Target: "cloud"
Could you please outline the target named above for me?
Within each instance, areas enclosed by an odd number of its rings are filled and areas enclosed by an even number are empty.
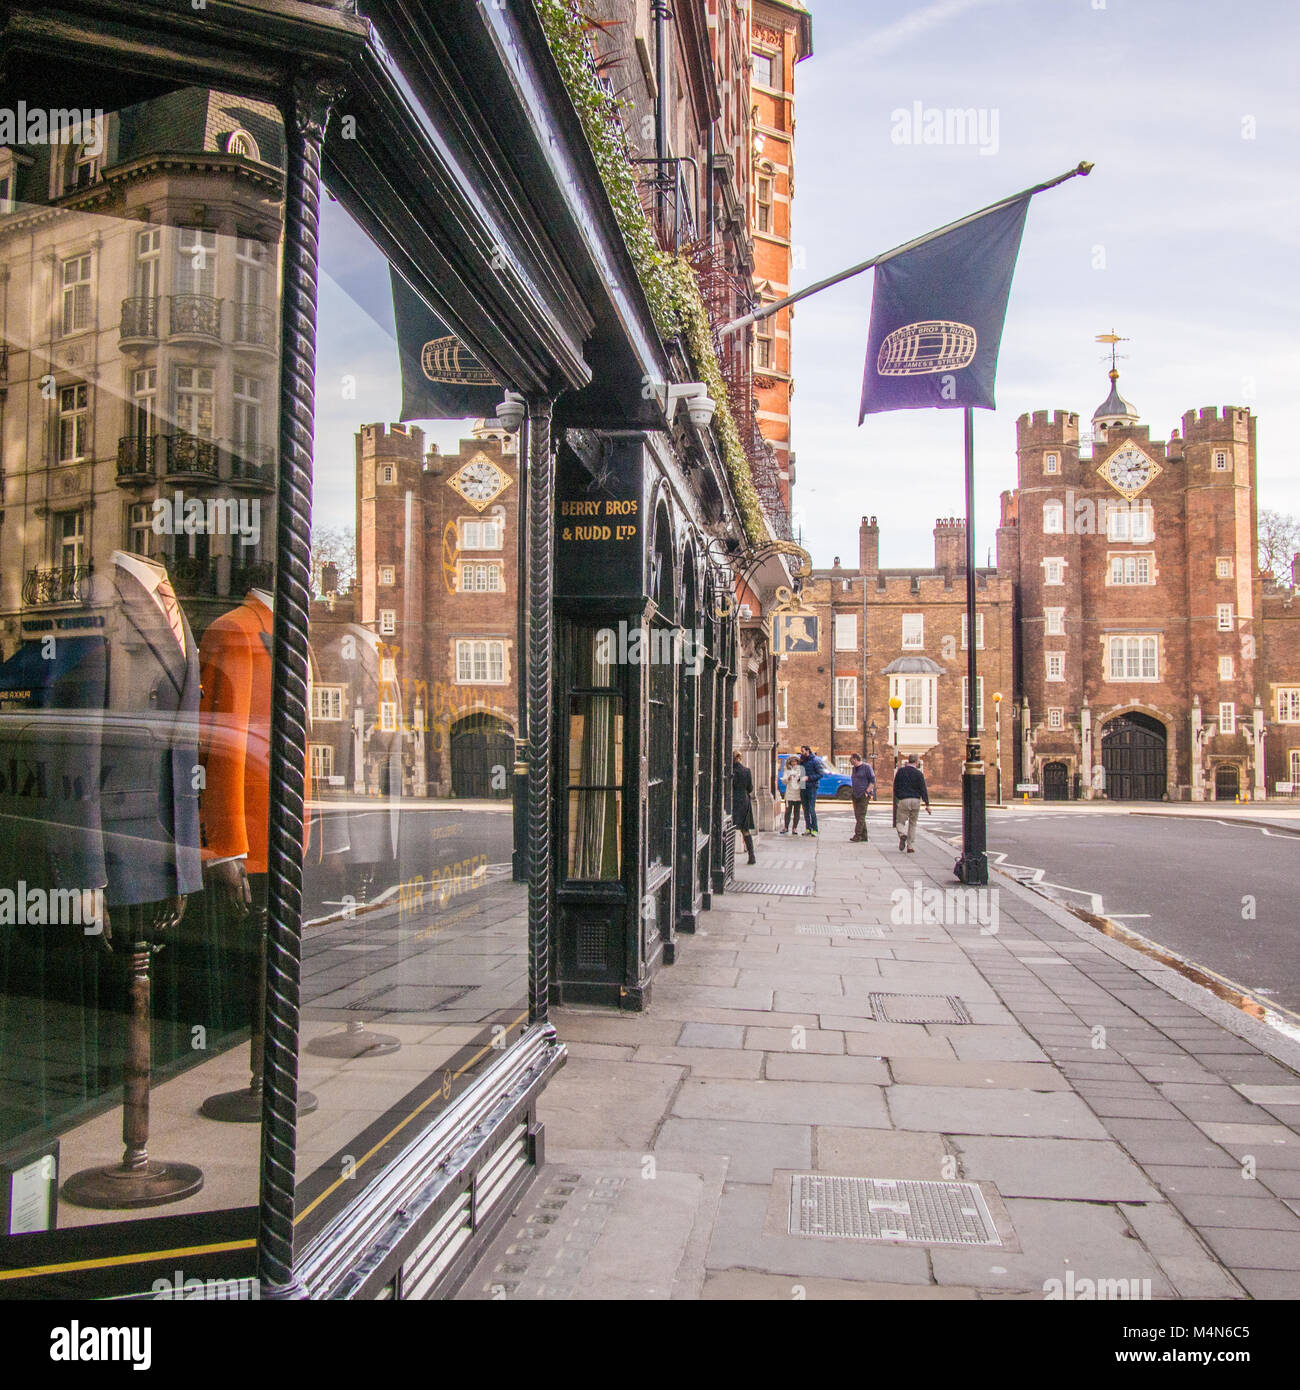
[[[1004,0],[938,0],[925,7],[867,35],[846,54],[856,62],[866,57],[880,57],[903,47],[937,27],[971,10],[993,4],[1001,4]]]

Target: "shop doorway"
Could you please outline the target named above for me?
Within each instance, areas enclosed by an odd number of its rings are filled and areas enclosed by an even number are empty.
[[[1106,791],[1110,800],[1160,800],[1166,793],[1167,737],[1164,726],[1153,717],[1136,711],[1113,719],[1105,727],[1101,742]]]
[[[459,798],[508,798],[511,793],[511,775],[515,758],[515,742],[512,728],[503,720],[487,714],[474,714],[459,720],[450,731],[452,794]]]
[[[1240,770],[1236,764],[1221,764],[1215,768],[1215,799],[1221,801],[1235,801],[1240,793]]]

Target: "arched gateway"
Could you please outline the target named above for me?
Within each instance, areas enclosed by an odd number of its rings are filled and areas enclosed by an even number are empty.
[[[1159,720],[1139,712],[1130,712],[1110,720],[1105,726],[1101,741],[1106,793],[1110,800],[1158,800],[1164,797],[1167,785],[1167,735],[1165,727]]]

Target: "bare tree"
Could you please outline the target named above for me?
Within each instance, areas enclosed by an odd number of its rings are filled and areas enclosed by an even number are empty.
[[[313,527],[311,549],[311,578],[313,594],[324,595],[323,570],[326,565],[333,565],[337,572],[336,592],[347,592],[353,585],[356,575],[356,544],[354,528],[350,526],[343,527],[321,525]]]
[[[1300,553],[1300,521],[1295,516],[1272,509],[1262,509],[1258,514],[1258,560],[1261,573],[1271,572],[1277,582],[1287,587],[1292,585],[1292,563],[1295,556]]]

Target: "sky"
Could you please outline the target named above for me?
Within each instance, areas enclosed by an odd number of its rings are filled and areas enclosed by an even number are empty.
[[[1089,160],[1095,170],[1031,201],[998,362],[997,411],[976,411],[976,560],[984,564],[994,544],[1000,492],[1015,485],[1015,420],[1025,411],[1068,408],[1087,421],[1108,392],[1108,358],[1096,334],[1121,333],[1120,387],[1156,439],[1166,438],[1188,408],[1247,405],[1258,415],[1259,505],[1300,515],[1300,8],[1289,0],[941,0],[886,6],[871,0],[812,0],[814,54],[796,69],[795,289]],[[934,519],[964,512],[961,411],[925,410],[857,417],[872,291],[869,272],[801,303],[793,316],[795,521],[817,565],[856,564],[858,519],[878,515],[883,566],[930,565]],[[396,420],[400,401],[386,265],[338,205],[326,198],[322,207],[316,516],[323,525],[353,522],[353,433],[362,421]],[[901,143],[902,119],[918,102],[923,110],[975,109],[983,123],[983,141],[960,145]],[[453,450],[464,423],[422,422],[430,438]]]
[[[995,542],[999,493],[1015,485],[1015,420],[1025,411],[1069,409],[1087,422],[1110,388],[1100,332],[1122,334],[1119,386],[1155,439],[1166,439],[1188,409],[1236,404],[1258,414],[1258,505],[1300,515],[1300,6],[1284,0],[951,0],[885,6],[870,0],[811,0],[814,53],[796,69],[795,290],[1088,160],[1095,170],[1032,199],[1001,344],[995,411],[975,411],[976,555],[982,565]],[[856,562],[860,516],[878,515],[884,566],[930,565],[934,519],[964,514],[961,411],[921,410],[857,417],[872,289],[870,272],[799,304],[793,323],[795,520],[817,566]],[[983,145],[901,143],[917,102],[923,109],[974,108],[983,119]]]

